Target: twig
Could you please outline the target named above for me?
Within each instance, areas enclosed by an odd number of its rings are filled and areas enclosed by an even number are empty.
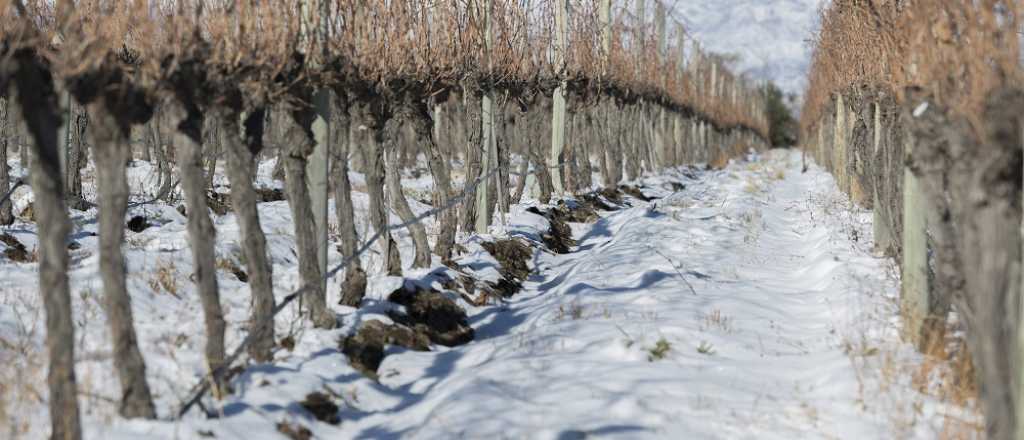
[[[657,249],[652,246],[648,246],[651,250],[669,262],[673,269],[687,286],[690,290],[693,295],[697,295],[697,293],[692,285],[686,278],[685,274],[680,271],[678,267],[676,267],[675,262],[666,255]]]

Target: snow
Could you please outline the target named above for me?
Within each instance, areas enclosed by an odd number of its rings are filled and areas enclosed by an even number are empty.
[[[312,329],[291,306],[276,321],[277,336],[293,335],[297,342],[294,351],[279,350],[273,364],[251,365],[231,383],[236,392],[219,401],[204,400],[223,415],[209,420],[194,411],[180,421],[127,421],[116,416],[117,389],[102,309],[93,211],[75,214],[75,236],[83,248],[72,252],[72,279],[79,380],[86,438],[221,439],[282,439],[276,427],[281,421],[306,426],[318,438],[503,438],[570,439],[589,437],[638,438],[934,438],[942,414],[971,417],[914,391],[905,375],[884,376],[881,362],[912,364],[920,357],[899,340],[894,299],[899,289],[890,261],[871,254],[871,214],[848,203],[828,173],[813,165],[803,174],[799,152],[774,151],[716,170],[680,168],[640,179],[645,193],[658,198],[649,204],[631,198],[632,207],[604,214],[595,224],[572,224],[578,246],[563,256],[537,250],[531,263],[534,273],[521,292],[504,304],[479,307],[464,303],[477,339],[463,346],[419,353],[391,347],[379,370],[380,383],[366,378],[349,366],[337,343],[366,319],[389,320],[383,298],[404,282],[400,277],[371,276],[366,306],[358,310],[336,305],[340,279],[330,281],[328,303],[343,320],[343,327],[329,331]],[[198,299],[187,275],[192,270],[183,219],[170,205],[136,207],[162,219],[160,226],[129,236],[126,251],[136,324],[159,414],[168,416],[205,371],[202,356],[202,321]],[[43,438],[48,426],[42,320],[34,265],[3,262],[0,284],[1,383],[0,412],[9,416],[11,438]],[[479,279],[497,279],[498,263],[478,243],[495,237],[516,236],[536,243],[548,220],[526,211],[535,201],[519,204],[486,236],[463,237],[462,269]],[[281,201],[258,206],[274,267],[275,292],[279,300],[299,284],[288,203]],[[240,342],[248,315],[249,289],[227,272],[218,273],[228,325],[227,347]],[[334,396],[341,408],[338,426],[316,421],[296,403],[315,390]],[[218,256],[238,262],[238,230],[232,214],[216,218]],[[406,270],[406,279],[440,288],[435,275],[450,270],[436,263],[430,269]],[[175,295],[152,285],[153,274],[162,268],[178,275]],[[366,235],[366,195],[353,193],[360,236]],[[33,244],[34,225],[21,222],[6,230]],[[405,232],[397,235],[404,261],[412,261],[412,242]],[[380,274],[380,256],[372,255],[366,271]],[[259,180],[271,186],[270,165],[262,164]],[[411,179],[407,184],[428,192],[429,179]],[[430,208],[410,200],[416,213]],[[341,258],[331,245],[330,261]]]
[[[815,36],[818,23],[818,11],[825,0],[688,0],[674,3],[674,17],[684,23],[688,32],[701,42],[704,48],[713,52],[737,54],[741,57],[736,70],[757,79],[767,79],[776,82],[783,91],[800,95],[804,92],[811,56],[811,46],[807,43]]]

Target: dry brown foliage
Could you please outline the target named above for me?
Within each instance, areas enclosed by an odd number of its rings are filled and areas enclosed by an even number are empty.
[[[859,86],[879,87],[901,100],[907,87],[922,88],[942,105],[949,107],[956,113],[967,116],[977,129],[984,99],[994,87],[1021,80],[1017,16],[1021,9],[1021,0],[835,0],[821,12],[821,31],[816,40],[811,73],[802,116],[802,128],[805,135],[811,133],[835,95]]]
[[[652,24],[619,9],[612,12],[612,43],[608,54],[603,49],[596,1],[570,0],[564,62],[557,63],[554,2],[549,0],[494,0],[489,12],[482,1],[450,0],[411,0],[389,1],[341,0],[310,1],[319,11],[306,11],[302,0],[138,1],[98,0],[59,1],[37,0],[0,0],[0,29],[5,45],[0,56],[8,56],[19,47],[32,48],[45,57],[58,80],[78,77],[117,66],[136,86],[153,95],[168,94],[173,87],[170,79],[184,65],[199,66],[211,91],[223,85],[239,90],[247,105],[258,106],[294,99],[288,91],[295,85],[394,89],[416,84],[429,92],[469,84],[475,87],[549,90],[562,78],[576,85],[569,89],[586,94],[612,90],[617,96],[640,97],[674,107],[692,109],[722,127],[743,126],[766,133],[758,90],[718,65],[715,90],[711,90],[712,57],[697,53],[684,71],[679,60],[679,48],[667,43],[664,57],[659,53]]]

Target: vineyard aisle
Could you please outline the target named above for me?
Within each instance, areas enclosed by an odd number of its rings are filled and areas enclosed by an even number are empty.
[[[467,310],[477,339],[465,346],[418,352],[392,348],[379,369],[379,384],[354,371],[335,347],[338,335],[381,310],[370,309],[346,316],[343,330],[311,330],[291,355],[271,366],[253,366],[234,380],[236,392],[221,402],[222,419],[206,420],[194,414],[179,422],[123,422],[89,427],[90,438],[132,438],[143,433],[158,438],[279,439],[281,423],[307,427],[316,438],[865,438],[889,438],[894,420],[905,422],[907,436],[927,436],[931,426],[914,426],[915,410],[926,420],[942,409],[910,390],[881,392],[889,382],[905,380],[885,373],[884,365],[897,365],[917,355],[898,340],[895,323],[898,282],[888,261],[871,255],[870,213],[851,207],[828,174],[813,165],[803,174],[799,152],[778,150],[715,171],[680,169],[643,179],[642,190],[653,202],[630,199],[631,207],[604,213],[595,224],[571,224],[578,245],[568,254],[536,253],[531,263],[536,271],[506,306]],[[340,407],[338,425],[319,422],[296,403],[315,390],[334,396]],[[547,221],[517,206],[507,226],[510,235],[534,236]],[[473,239],[463,260],[477,258],[485,266]],[[388,290],[371,280],[371,299]]]

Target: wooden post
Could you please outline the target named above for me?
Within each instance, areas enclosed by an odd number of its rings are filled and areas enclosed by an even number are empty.
[[[881,207],[882,200],[880,190],[880,182],[876,181],[873,186],[873,224],[874,246],[876,252],[881,253],[885,252],[891,245],[892,238],[888,226],[888,221],[883,215],[883,210]],[[873,106],[874,108],[874,135],[873,152],[876,157],[881,153],[882,126],[881,119],[881,109],[880,104],[876,102]]]
[[[561,171],[558,167],[561,161],[561,157],[565,144],[566,103],[565,96],[567,84],[564,77],[553,94],[553,103],[551,149],[548,163],[555,193],[560,194],[564,192],[561,175]],[[565,65],[565,54],[567,42],[567,5],[566,0],[555,0],[556,35],[555,54],[555,63],[559,76],[564,75]]]
[[[314,136],[315,148],[306,166],[307,182],[314,222],[317,246],[317,259],[321,274],[327,273],[327,248],[328,244],[327,229],[328,183],[331,137],[331,91],[325,88],[315,90],[312,102],[316,115],[311,127]],[[317,32],[321,42],[326,40],[328,31],[326,17],[329,13],[329,2],[314,0],[303,0],[303,36],[307,41],[311,37],[314,13],[319,12],[322,18]],[[322,279],[321,286],[326,292],[326,279]]]
[[[903,170],[903,223],[902,246],[902,281],[900,301],[900,308],[903,319],[904,338],[908,340],[920,348],[925,320],[929,313],[930,298],[926,220],[928,207],[919,180],[913,173],[910,168],[905,166]],[[908,156],[913,154],[914,140],[907,135],[905,147]]]
[[[1020,321],[1024,320],[1024,280],[1020,284],[1021,288],[1020,297],[1018,301],[1018,305],[1016,325],[1016,357],[1013,359],[1017,383],[1014,391],[1014,397],[1013,401],[1016,410],[1014,420],[1015,434],[1014,438],[1019,439],[1024,439],[1024,324]],[[1020,120],[1021,128],[1021,138],[1023,144],[1024,142],[1024,120]],[[1024,219],[1022,219],[1021,232],[1021,237],[1024,237]],[[1024,256],[1024,249],[1022,249],[1022,256]],[[1024,240],[1022,240],[1022,246],[1024,246]],[[1024,275],[1024,270],[1020,272]]]
[[[60,145],[58,151],[58,155],[60,168],[60,172],[63,177],[65,183],[69,181],[68,176],[68,153],[70,145],[70,138],[72,119],[72,100],[69,92],[65,89],[61,94],[61,109],[64,114],[59,133],[59,139]],[[67,188],[61,188],[63,194],[67,194]]]
[[[482,176],[490,173],[493,167],[498,166],[494,126],[494,106],[492,94],[488,86],[481,101],[482,109],[481,115],[482,121],[482,147],[481,170]],[[489,178],[482,182],[476,193],[476,208],[475,231],[480,234],[487,234],[491,219],[489,213],[492,202],[489,198],[491,190],[495,185],[496,178]],[[492,64],[491,51],[493,46],[492,23],[492,12],[493,0],[484,0],[485,48],[488,61],[488,72]]]

